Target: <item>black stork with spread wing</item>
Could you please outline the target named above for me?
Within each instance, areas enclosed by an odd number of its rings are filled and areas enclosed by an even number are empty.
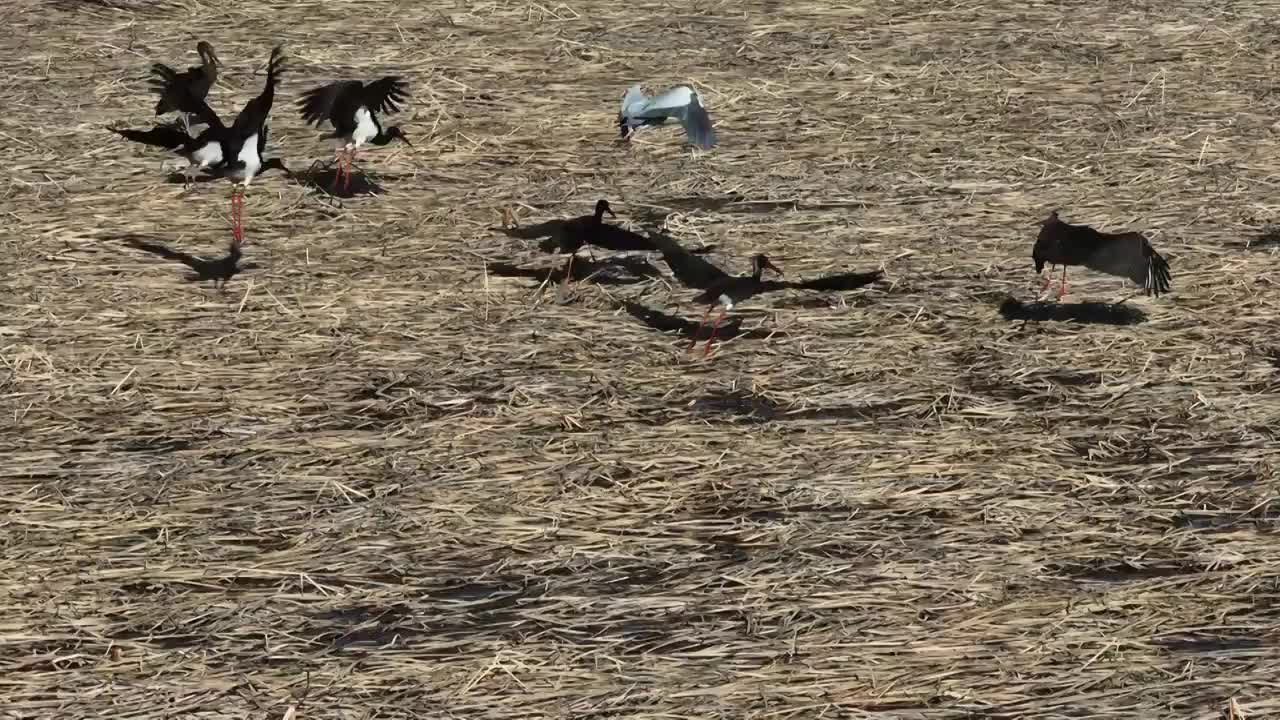
[[[172,91],[179,95],[183,104],[194,109],[197,117],[208,124],[208,128],[195,138],[174,128],[167,133],[158,128],[148,133],[133,131],[114,131],[131,140],[166,146],[187,157],[191,164],[184,173],[190,178],[199,168],[232,182],[232,217],[234,238],[242,238],[242,216],[243,194],[256,175],[268,169],[279,169],[288,174],[288,169],[280,158],[264,159],[268,133],[268,118],[273,105],[275,89],[283,72],[283,46],[273,48],[268,64],[267,77],[263,91],[245,105],[231,126],[227,127],[202,98],[195,97],[182,85],[176,82],[165,89],[166,94]],[[156,135],[153,142],[144,137],[149,134]]]
[[[1156,296],[1170,291],[1171,279],[1168,262],[1152,247],[1146,237],[1138,232],[1110,233],[1102,232],[1086,225],[1073,225],[1060,220],[1058,211],[1054,210],[1042,224],[1032,254],[1037,274],[1041,274],[1046,264],[1063,266],[1062,280],[1056,297],[1059,301],[1066,293],[1066,275],[1068,266],[1082,266],[1092,270],[1129,279],[1149,294]],[[1052,268],[1050,274],[1044,278],[1041,287],[1042,292],[1049,287],[1052,277]]]
[[[298,103],[300,113],[305,122],[319,127],[327,120],[335,129],[329,137],[344,139],[344,144],[337,152],[338,168],[333,180],[334,190],[341,176],[345,188],[349,187],[351,167],[361,146],[367,143],[383,147],[397,138],[412,147],[405,133],[399,126],[383,127],[376,113],[399,113],[401,103],[409,96],[406,83],[399,76],[388,76],[366,84],[358,80],[339,81],[307,91]]]

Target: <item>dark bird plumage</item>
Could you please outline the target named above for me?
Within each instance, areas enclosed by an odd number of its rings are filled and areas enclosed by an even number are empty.
[[[270,169],[279,169],[288,174],[289,170],[280,158],[263,158],[268,136],[268,118],[274,102],[275,89],[284,70],[282,45],[272,49],[268,64],[266,81],[260,94],[248,101],[231,126],[227,127],[204,100],[195,96],[185,87],[177,83],[166,86],[166,92],[178,93],[184,106],[194,108],[197,117],[209,125],[197,138],[190,138],[174,149],[188,158],[191,164],[185,172],[189,179],[197,168],[247,187],[258,173]],[[232,205],[233,233],[238,238],[241,232],[240,209],[240,188],[233,185]],[[175,143],[181,138],[166,131],[153,138],[160,142]],[[123,136],[144,143],[137,131],[115,131]]]
[[[191,268],[195,273],[191,279],[197,281],[214,280],[215,289],[220,286],[225,287],[226,283],[243,268],[238,264],[242,256],[240,238],[234,238],[231,242],[226,256],[212,259],[200,258],[181,251],[176,251],[160,244],[136,238],[129,238],[124,242],[133,247],[167,259],[176,260]]]
[[[202,61],[201,65],[189,67],[185,72],[180,73],[162,63],[152,64],[150,82],[153,92],[160,96],[155,107],[155,116],[175,111],[183,112],[183,120],[189,133],[190,127],[189,116],[198,114],[199,110],[190,100],[195,99],[204,100],[210,89],[217,79],[217,68],[221,64],[211,44],[201,40],[197,45],[197,51]]]
[[[348,139],[358,146],[367,142],[377,145],[384,145],[397,138],[408,141],[399,127],[383,128],[377,117],[377,113],[390,114],[399,112],[401,103],[409,96],[406,83],[399,76],[388,76],[367,84],[357,80],[339,81],[307,91],[298,102],[301,116],[307,124],[319,127],[327,120],[335,128],[330,137]],[[368,112],[374,134],[369,137],[366,126],[361,127],[360,109]]]
[[[340,177],[346,175],[349,184],[349,170],[361,146],[365,144],[384,146],[397,138],[413,147],[407,136],[399,126],[384,127],[378,118],[378,113],[386,114],[399,112],[401,103],[409,96],[406,83],[399,76],[387,76],[367,84],[357,80],[338,81],[306,91],[297,103],[302,118],[307,124],[319,127],[327,120],[335,129],[328,137],[341,138],[345,141],[338,154],[339,168],[334,180],[335,187]]]
[[[752,259],[752,274],[744,276],[730,276],[720,271],[723,276],[708,284],[704,291],[694,298],[694,302],[707,305],[707,309],[697,330],[705,324],[712,310],[718,306],[723,307],[713,325],[704,350],[704,357],[708,354],[717,329],[726,312],[740,303],[764,290],[765,285],[762,279],[763,272],[768,269],[782,275],[782,270],[776,266],[763,254],[757,254]],[[698,339],[696,330],[687,350],[692,350]]]
[[[1129,279],[1150,294],[1157,296],[1170,291],[1171,279],[1168,263],[1150,244],[1146,237],[1138,232],[1110,233],[1102,232],[1086,225],[1073,225],[1060,220],[1056,209],[1043,223],[1032,252],[1036,273],[1042,273],[1046,264],[1063,266],[1063,280],[1058,293],[1059,298],[1066,294],[1066,266],[1082,266],[1095,271]],[[1041,289],[1047,288],[1050,280],[1046,279]]]

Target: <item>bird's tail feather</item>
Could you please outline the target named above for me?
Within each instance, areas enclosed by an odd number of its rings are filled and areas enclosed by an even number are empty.
[[[1162,293],[1169,293],[1171,285],[1171,277],[1167,261],[1160,255],[1153,251],[1149,261],[1146,286],[1149,292],[1157,297]]]

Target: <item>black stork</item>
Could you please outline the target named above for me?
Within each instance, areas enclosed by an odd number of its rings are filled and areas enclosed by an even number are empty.
[[[712,283],[700,294],[694,298],[694,303],[707,304],[707,309],[691,340],[688,351],[692,351],[697,341],[698,333],[705,324],[712,310],[718,306],[723,307],[713,325],[704,350],[704,358],[708,354],[717,329],[726,312],[733,309],[736,305],[760,293],[773,289],[770,284],[762,280],[764,270],[772,270],[780,276],[784,273],[763,254],[757,254],[752,259],[752,274],[744,276],[725,276]]]
[[[411,147],[413,145],[399,126],[382,127],[376,113],[395,113],[400,111],[399,105],[409,96],[406,83],[398,76],[388,76],[367,84],[357,80],[339,81],[307,91],[298,103],[301,115],[305,122],[320,127],[327,119],[335,129],[329,137],[344,139],[345,143],[337,152],[338,169],[333,181],[335,190],[340,176],[345,187],[349,187],[351,167],[360,147],[366,143],[383,146],[398,138]]]
[[[1066,275],[1068,266],[1082,266],[1095,271],[1130,279],[1148,294],[1156,296],[1170,291],[1171,279],[1168,262],[1152,247],[1146,237],[1138,232],[1108,233],[1099,231],[1089,226],[1068,224],[1060,220],[1058,211],[1054,210],[1042,224],[1032,254],[1037,274],[1041,274],[1046,264],[1063,266],[1062,280],[1056,296],[1059,301],[1066,293]],[[1048,288],[1052,279],[1052,268],[1041,284],[1041,292]]]
[[[662,125],[669,118],[677,118],[684,127],[689,142],[705,150],[716,145],[716,135],[709,115],[701,103],[698,93],[688,85],[677,85],[655,96],[648,96],[643,92],[640,83],[630,87],[623,96],[618,118],[621,135],[625,139],[629,139],[635,131],[643,127]]]
[[[268,169],[279,169],[287,174],[289,170],[279,158],[264,159],[264,154],[269,131],[267,125],[274,98],[275,88],[283,71],[283,46],[277,46],[272,51],[268,64],[267,78],[262,92],[246,104],[230,127],[225,126],[217,115],[203,100],[188,95],[183,99],[197,109],[197,116],[209,125],[207,130],[197,137],[182,145],[178,150],[200,163],[196,168],[189,167],[186,172],[188,177],[198,168],[232,181],[232,209],[233,237],[242,238],[242,216],[243,194],[256,175]]]
[[[181,73],[162,63],[153,63],[151,70],[153,77],[149,80],[154,92],[160,96],[155,108],[155,115],[159,116],[174,111],[179,111],[186,131],[190,134],[191,116],[198,114],[198,108],[192,106],[190,99],[204,100],[210,89],[217,81],[218,67],[221,63],[210,43],[202,40],[197,45],[197,52],[201,59],[201,65],[189,67],[186,71]]]

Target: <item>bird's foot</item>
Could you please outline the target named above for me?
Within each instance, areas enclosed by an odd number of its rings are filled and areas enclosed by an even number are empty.
[[[1061,283],[1059,288],[1056,294],[1056,299],[1060,302],[1067,293],[1067,287],[1065,283]]]

